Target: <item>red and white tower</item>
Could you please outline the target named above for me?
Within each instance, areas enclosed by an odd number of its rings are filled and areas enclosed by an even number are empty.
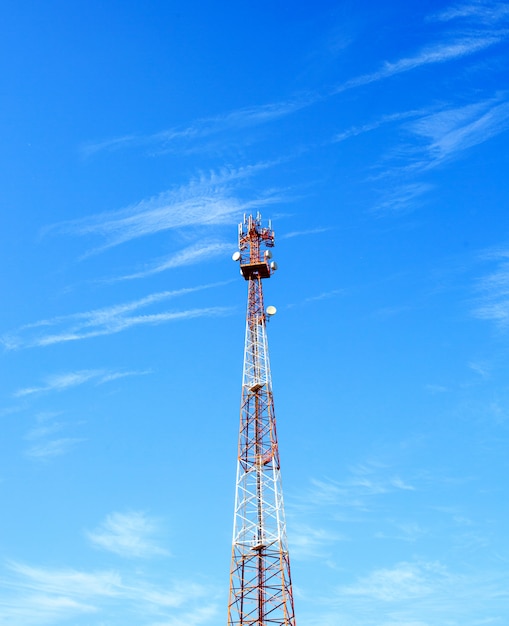
[[[266,329],[267,318],[276,312],[274,307],[264,308],[262,279],[269,278],[277,268],[270,250],[274,245],[274,232],[269,221],[268,227],[263,227],[260,214],[245,218],[239,226],[239,251],[233,254],[233,259],[240,262],[240,272],[248,284],[248,297],[238,453],[238,460],[228,615],[228,626],[295,626],[294,608],[282,491],[279,456]]]

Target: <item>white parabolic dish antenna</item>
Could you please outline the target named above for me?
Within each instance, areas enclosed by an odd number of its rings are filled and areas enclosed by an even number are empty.
[[[266,308],[266,312],[268,316],[272,316],[276,314],[277,310],[275,306],[274,306],[271,305]]]
[[[238,251],[237,251],[232,254],[232,260],[235,261],[239,261],[241,257],[241,253]]]

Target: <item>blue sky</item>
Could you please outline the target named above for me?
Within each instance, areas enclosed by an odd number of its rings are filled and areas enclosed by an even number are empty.
[[[313,626],[493,626],[509,624],[507,509],[509,417],[509,214],[508,209],[509,5],[499,1],[285,2],[44,2],[5,0],[1,17],[1,238],[3,307],[1,315],[0,624],[96,626],[216,626],[226,621],[245,310],[246,286],[231,258],[242,214],[259,211],[274,222],[278,271],[265,285],[266,302],[279,310],[268,326],[298,624]]]

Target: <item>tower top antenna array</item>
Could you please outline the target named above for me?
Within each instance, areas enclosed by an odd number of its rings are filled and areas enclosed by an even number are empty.
[[[277,268],[271,252],[275,239],[271,223],[264,227],[259,212],[255,217],[249,215],[238,225],[239,250],[232,255],[233,260],[240,262],[240,273],[248,283],[248,295],[239,435],[236,489],[228,613],[228,626],[295,626],[294,606],[287,541],[279,456],[266,329],[266,320],[277,312],[273,305],[264,310],[262,280],[270,277]]]
[[[256,217],[244,215],[243,222],[240,223],[238,229],[238,240],[239,250],[232,255],[233,260],[240,261],[240,270],[245,280],[269,278],[272,272],[278,269],[275,261],[270,261],[272,254],[270,248],[274,247],[275,238],[270,219],[268,227],[263,227],[260,213],[257,213]],[[266,248],[263,254],[261,248],[263,245]]]

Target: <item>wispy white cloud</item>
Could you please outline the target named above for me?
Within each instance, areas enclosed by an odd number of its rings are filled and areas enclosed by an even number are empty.
[[[391,62],[387,62],[377,71],[359,76],[345,82],[334,89],[335,94],[376,82],[429,65],[438,64],[456,60],[473,54],[499,43],[505,39],[507,35],[506,31],[494,32],[458,38],[451,41],[440,42],[426,47],[415,55],[407,57]]]
[[[329,291],[322,292],[314,296],[311,296],[305,299],[306,303],[324,300],[326,300],[342,294],[345,292],[340,289],[327,290]]]
[[[149,372],[131,371],[118,372],[101,370],[79,370],[79,371],[63,373],[46,377],[43,385],[35,387],[23,388],[16,391],[13,395],[16,397],[21,397],[46,392],[57,391],[61,391],[84,384],[94,380],[97,384],[101,384],[130,376],[135,376],[147,374]]]
[[[0,410],[0,417],[2,417],[13,414],[18,413],[24,410],[24,406],[12,406],[8,407],[5,407],[1,409]]]
[[[99,527],[93,531],[86,532],[87,536],[94,546],[98,547],[124,557],[144,558],[159,555],[167,555],[168,551],[157,544],[154,537],[160,532],[159,522],[141,511],[132,511],[125,513],[117,512],[109,514]]]
[[[25,456],[34,461],[46,462],[69,453],[79,444],[86,441],[86,437],[66,436],[65,431],[69,424],[63,420],[58,421],[54,418],[62,417],[62,412],[56,412],[47,411],[37,413],[35,416],[36,425],[28,430],[23,438],[27,441],[27,446],[24,452]],[[26,410],[26,405],[18,409],[19,411]]]
[[[416,488],[412,485],[406,482],[398,476],[394,476],[389,479],[389,484],[396,489],[404,490],[409,491],[415,491]]]
[[[485,361],[470,361],[467,366],[473,371],[484,379],[488,379],[491,374],[491,367],[489,363]]]
[[[423,111],[414,110],[384,115],[377,119],[359,126],[354,126],[335,135],[332,140],[333,143],[341,142],[351,138],[377,129],[384,125],[419,116],[422,116]]]
[[[300,560],[321,558],[325,558],[332,544],[348,539],[345,535],[332,530],[308,524],[298,523],[294,523],[289,526],[290,548],[291,557]]]
[[[282,239],[286,239],[298,237],[311,235],[318,234],[330,231],[332,229],[328,227],[316,227],[318,228],[313,228],[305,230],[299,231],[291,231],[287,233],[283,233],[279,238]]]
[[[63,427],[63,422],[55,422],[33,428],[26,434],[25,438],[28,440],[37,440],[60,431]]]
[[[217,283],[195,287],[154,293],[137,300],[89,311],[43,320],[21,327],[15,332],[3,335],[0,340],[6,350],[12,350],[31,347],[39,347],[118,333],[134,326],[165,323],[165,322],[228,314],[229,309],[224,307],[213,307],[199,308],[177,311],[168,311],[139,315],[131,315],[135,311],[174,298],[217,286],[225,283]],[[72,384],[75,379],[79,385],[82,377],[87,377],[86,373],[73,378],[53,381],[54,386]]]
[[[11,562],[8,567],[13,572],[21,577],[23,586],[34,591],[41,591],[66,596],[71,590],[74,595],[83,597],[90,596],[112,596],[117,595],[121,586],[121,579],[118,573],[110,571],[88,573],[70,569],[55,570],[36,567],[21,563]]]
[[[89,379],[96,378],[100,373],[96,370],[82,370],[78,372],[69,372],[65,374],[57,374],[53,376],[48,376],[44,384],[38,387],[26,387],[22,389],[18,389],[13,395],[17,398],[47,391],[62,391],[71,387],[76,387],[91,380]]]
[[[282,198],[278,192],[271,191],[249,200],[240,199],[233,188],[237,182],[253,175],[262,169],[269,167],[273,164],[267,162],[235,169],[224,169],[219,172],[213,172],[176,189],[163,192],[124,209],[94,215],[81,219],[58,223],[46,228],[44,234],[55,233],[83,236],[94,236],[104,240],[102,244],[87,253],[94,254],[137,238],[152,235],[162,231],[188,228],[192,227],[215,226],[226,223],[231,223],[232,219],[240,217],[242,213],[280,202]]]
[[[449,388],[445,386],[436,384],[426,384],[425,387],[427,391],[428,391],[432,394],[438,394],[445,393],[449,391]]]
[[[192,611],[186,612],[181,615],[172,617],[163,621],[159,621],[151,623],[150,626],[197,626],[201,624],[210,624],[217,616],[219,612],[217,605],[208,604],[204,606],[199,607]]]
[[[128,146],[132,144],[140,143],[141,138],[133,134],[98,141],[96,142],[88,142],[82,145],[80,150],[82,155],[86,157],[92,156],[94,154],[103,151],[114,151]]]
[[[499,94],[493,98],[456,107],[428,110],[419,110],[389,114],[371,122],[350,128],[336,135],[332,141],[344,141],[350,138],[376,129],[385,124],[416,118],[400,128],[412,134],[412,142],[401,144],[384,158],[380,166],[382,173],[378,178],[391,178],[390,188],[382,188],[381,199],[373,205],[372,211],[381,215],[413,211],[423,203],[424,195],[432,189],[432,185],[415,180],[415,176],[460,157],[468,150],[495,137],[509,128],[509,104],[504,94]],[[472,21],[467,35],[444,33],[442,41],[426,46],[416,53],[391,62],[387,62],[378,70],[352,79],[337,87],[334,93],[338,93],[382,80],[423,67],[458,60],[482,51],[506,40],[509,34],[509,29],[501,27],[497,30],[492,25],[506,14],[499,3],[466,3],[458,6],[453,10],[471,17]],[[497,20],[493,11],[495,4],[498,12]],[[453,12],[448,17],[453,20]],[[486,27],[489,21],[491,28]]]
[[[139,572],[122,572],[115,570],[84,571],[71,568],[56,569],[39,567],[10,561],[0,578],[0,624],[22,626],[38,626],[42,624],[70,623],[87,614],[97,614],[98,623],[122,620],[137,620],[146,624],[180,624],[178,620],[188,618],[190,623],[199,624],[204,614],[213,614],[215,610],[214,590],[187,580],[176,581],[166,580],[163,587],[148,580]]]
[[[508,129],[509,125],[509,102],[496,98],[455,108],[443,110],[424,117],[408,126],[410,131],[425,141],[425,145],[417,152],[417,160],[413,167],[424,170],[432,168],[460,155],[468,149],[485,142]],[[424,158],[419,155],[423,152]]]
[[[437,563],[428,563],[421,565],[403,562],[392,568],[375,570],[367,576],[356,583],[342,588],[340,594],[355,596],[362,596],[386,602],[396,601],[430,594],[435,586],[431,582],[432,578],[436,580],[445,576],[444,568]]]
[[[378,539],[395,539],[410,542],[414,542],[419,539],[428,534],[428,530],[417,522],[401,522],[394,519],[393,524],[394,529],[389,532],[383,531],[377,531],[374,536]]]
[[[355,617],[355,623],[361,626],[427,626],[440,623],[461,624],[476,626],[483,624],[502,624],[505,620],[507,604],[507,575],[495,571],[455,572],[439,561],[422,560],[400,562],[393,565],[375,569],[355,582],[339,586],[336,591],[316,600],[317,606],[322,605],[327,612],[332,604],[346,624]]]
[[[54,419],[62,415],[62,411],[39,411],[35,416],[36,422],[39,424],[45,424]]]
[[[235,248],[232,244],[216,242],[207,244],[199,243],[187,247],[174,254],[157,261],[136,272],[112,279],[111,282],[118,281],[142,278],[162,272],[167,270],[199,263],[212,260],[214,258],[225,255],[230,251]]]
[[[391,181],[387,190],[382,191],[380,200],[373,205],[371,212],[382,216],[413,211],[424,203],[426,194],[433,190],[433,185],[415,179],[419,176],[461,157],[470,149],[493,138],[509,129],[509,102],[502,95],[497,97],[461,106],[426,112],[417,119],[404,125],[403,132],[411,134],[412,142],[401,143],[393,152],[385,157],[381,163],[382,173],[374,180]]]
[[[474,17],[475,22],[490,25],[494,24],[509,17],[509,7],[506,2],[502,2],[490,0],[472,0],[456,4],[435,15],[431,16],[431,20],[447,22],[454,20],[467,20]]]
[[[322,514],[328,509],[328,514],[333,516],[358,512],[368,512],[376,502],[378,507],[382,497],[392,494],[416,491],[417,487],[409,481],[403,478],[388,466],[374,461],[368,461],[349,468],[348,473],[343,479],[339,480],[328,478],[312,478],[307,488],[300,491],[297,496],[288,500],[289,507],[302,512],[311,511],[317,508],[322,508]]]
[[[242,108],[219,115],[196,120],[187,126],[172,128],[145,136],[129,135],[86,144],[82,148],[83,155],[89,156],[101,151],[132,147],[157,147],[157,154],[175,150],[182,153],[204,149],[203,141],[215,137],[226,136],[229,140],[237,132],[284,118],[338,93],[372,83],[425,66],[452,61],[471,55],[497,44],[505,39],[508,34],[501,23],[509,14],[507,7],[504,2],[467,2],[451,7],[428,18],[438,22],[447,23],[459,18],[472,18],[468,24],[470,28],[468,34],[444,33],[442,41],[423,47],[418,53],[393,61],[386,61],[380,69],[351,79],[338,86],[320,93],[315,91],[296,95],[284,101]],[[336,140],[341,141],[349,136],[377,128],[376,123],[337,136]],[[391,120],[389,115],[381,124]],[[495,26],[501,26],[500,30],[494,30]]]
[[[423,201],[423,196],[434,188],[432,185],[420,182],[414,182],[395,186],[388,192],[384,194],[383,199],[379,200],[371,209],[372,212],[381,216],[389,214],[400,214],[415,210]]]
[[[89,142],[83,145],[81,149],[83,155],[89,157],[101,151],[114,151],[122,148],[137,147],[150,147],[157,146],[158,152],[177,151],[182,151],[184,146],[192,142],[196,145],[205,139],[226,134],[231,137],[232,133],[278,120],[308,106],[318,99],[318,95],[310,93],[296,96],[285,101],[277,102],[242,108],[219,115],[198,119],[184,127],[175,127],[144,136],[129,135],[96,142]]]
[[[410,305],[396,305],[392,306],[382,307],[373,312],[373,316],[383,319],[387,319],[404,314],[413,309]]]
[[[330,299],[342,294],[344,294],[344,290],[340,289],[335,289],[323,292],[316,295],[308,297],[299,303],[291,303],[287,305],[288,308],[292,308],[296,306],[307,304],[314,302],[317,302]]]
[[[63,621],[70,617],[74,618],[79,615],[97,613],[96,607],[89,604],[68,598],[56,597],[49,597],[45,595],[27,594],[18,599],[16,598],[0,599],[0,624],[7,626],[12,623],[21,626],[42,626],[48,624],[52,625]]]
[[[366,496],[382,494],[388,493],[397,490],[412,491],[416,488],[403,480],[397,475],[388,472],[384,465],[374,462],[360,463],[350,468],[350,477],[345,483],[347,487],[358,490],[359,494]]]
[[[86,440],[82,438],[64,437],[60,438],[38,442],[27,449],[25,453],[30,458],[38,460],[46,460],[66,454],[79,443],[80,443]]]
[[[495,322],[499,327],[504,329],[509,326],[509,300],[500,300],[498,301],[483,305],[473,310],[474,317]]]
[[[62,432],[71,425],[62,419],[56,420],[55,418],[63,416],[60,412],[44,412],[36,415],[36,426],[30,429],[24,437],[29,443],[29,447],[25,451],[25,455],[32,460],[46,462],[69,453],[74,449],[76,445],[86,440],[84,437],[67,436]]]
[[[495,251],[491,251],[489,255],[485,255],[487,261],[496,262],[496,267],[490,272],[478,280],[476,287],[478,295],[477,302],[471,313],[477,318],[494,322],[500,329],[507,329],[509,323],[509,249],[502,248]]]
[[[411,142],[403,142],[380,162],[381,173],[373,179],[381,182],[381,199],[372,206],[371,212],[380,216],[405,213],[416,210],[424,204],[427,195],[434,189],[433,185],[417,180],[418,176],[461,157],[470,149],[493,138],[509,129],[509,102],[503,94],[495,97],[461,106],[426,112],[417,119],[404,125],[402,130],[411,136]]]

